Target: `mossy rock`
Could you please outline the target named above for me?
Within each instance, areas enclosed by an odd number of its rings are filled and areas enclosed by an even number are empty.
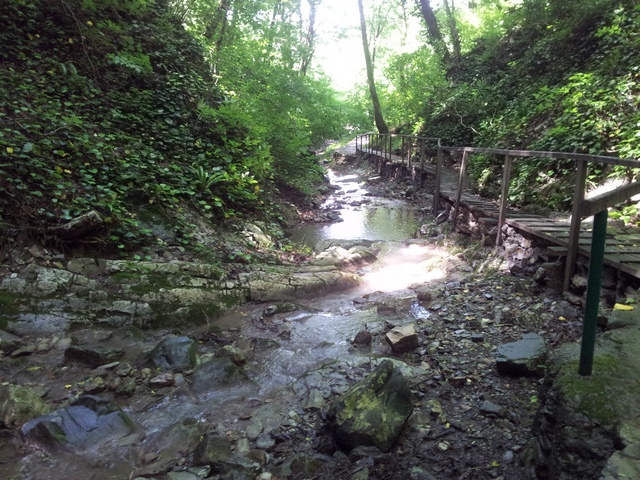
[[[583,376],[578,374],[579,360],[573,360],[566,363],[559,370],[554,383],[554,387],[571,406],[591,419],[603,425],[610,425],[618,423],[621,412],[618,404],[628,392],[628,381],[629,377],[626,370],[614,356],[608,354],[595,357],[593,363],[593,372],[591,376]],[[640,385],[635,385],[637,393],[635,397],[637,399],[640,394]]]
[[[49,407],[35,391],[25,386],[13,385],[0,385],[0,425],[12,429],[30,420],[46,413],[49,411]]]
[[[375,371],[352,387],[342,396],[332,403],[327,414],[335,440],[339,447],[345,450],[350,450],[358,446],[375,446],[384,452],[388,451],[402,431],[405,423],[411,414],[413,407],[411,391],[399,368],[394,366],[391,360],[386,359],[379,364]]]

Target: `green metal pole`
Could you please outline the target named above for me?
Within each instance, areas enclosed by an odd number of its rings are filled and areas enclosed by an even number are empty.
[[[607,208],[594,216],[591,247],[586,303],[580,356],[579,371],[579,375],[591,375],[592,371],[595,343],[597,322],[600,299],[601,280],[603,268],[608,212]]]

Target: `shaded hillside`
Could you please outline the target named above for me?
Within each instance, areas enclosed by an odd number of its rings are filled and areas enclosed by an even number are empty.
[[[449,81],[446,92],[429,98],[424,115],[423,130],[431,136],[442,136],[447,144],[620,155],[633,158],[640,156],[640,70],[640,7],[632,0],[611,1],[607,0],[526,0],[502,13],[500,27],[476,39],[475,46],[464,56],[460,65],[448,70]],[[518,204],[535,203],[546,204],[554,208],[566,208],[571,199],[564,186],[572,181],[573,163],[539,159],[517,163],[511,199]],[[493,188],[498,182],[502,159],[476,155],[471,165],[471,172],[483,193],[499,193]],[[595,170],[589,173],[592,180],[600,180],[611,174],[622,176],[626,172]]]
[[[90,240],[107,249],[131,247],[153,239],[150,230],[139,227],[137,219],[141,206],[151,206],[172,216],[178,236],[188,243],[190,225],[178,215],[184,209],[195,210],[215,222],[264,208],[263,192],[270,190],[272,161],[268,145],[264,145],[216,85],[198,43],[181,27],[179,19],[167,11],[165,2],[112,0],[105,2],[86,0],[7,0],[0,4],[0,144],[3,156],[0,165],[0,226],[5,235],[42,239],[50,237],[51,228],[96,209],[105,222]]]

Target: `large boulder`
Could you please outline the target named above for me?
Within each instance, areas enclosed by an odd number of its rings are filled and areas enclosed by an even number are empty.
[[[334,401],[330,407],[327,415],[334,438],[339,447],[345,450],[350,450],[358,446],[366,445],[378,447],[381,451],[386,452],[391,448],[412,412],[413,407],[411,391],[400,370],[388,359],[381,362],[373,373],[350,388],[345,394]]]
[[[35,391],[28,387],[8,384],[10,385],[0,385],[0,426],[11,429],[20,425],[27,421],[44,414],[49,411],[49,407]]]
[[[34,419],[24,424],[20,430],[20,435],[25,443],[48,450],[60,447],[75,450],[86,450],[92,448],[98,448],[106,442],[119,439],[134,433],[136,429],[132,420],[114,403],[109,400],[100,397],[89,395],[85,395],[74,401],[70,406],[59,409],[49,414]]]
[[[150,353],[144,354],[140,362],[142,365],[165,370],[181,371],[191,369],[195,367],[197,358],[197,345],[195,341],[188,337],[184,336],[170,336],[162,339]]]

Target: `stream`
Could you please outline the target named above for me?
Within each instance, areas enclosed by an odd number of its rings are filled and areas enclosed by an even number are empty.
[[[300,389],[318,391],[324,387],[334,394],[344,393],[349,386],[343,377],[348,369],[371,368],[371,358],[388,356],[388,346],[382,342],[374,342],[371,348],[362,350],[352,347],[351,342],[360,330],[381,331],[386,323],[401,325],[425,321],[431,314],[414,300],[407,304],[409,315],[377,312],[372,294],[389,301],[391,293],[399,298],[410,296],[409,285],[442,278],[446,273],[434,268],[424,269],[424,264],[438,259],[445,252],[420,244],[400,241],[413,237],[419,226],[418,214],[405,200],[369,196],[363,182],[355,175],[340,175],[330,172],[331,183],[339,187],[323,206],[339,212],[342,221],[328,224],[303,225],[291,234],[293,240],[313,246],[323,240],[367,240],[375,243],[380,261],[361,269],[362,285],[352,290],[340,292],[291,306],[289,311],[265,315],[271,305],[247,305],[236,309],[207,325],[186,334],[202,338],[212,327],[223,337],[232,339],[246,355],[245,371],[248,379],[232,386],[211,390],[196,383],[169,391],[153,390],[146,395],[116,397],[116,402],[137,426],[136,432],[122,440],[118,435],[107,435],[94,445],[83,445],[81,454],[62,450],[51,452],[25,449],[7,436],[0,437],[0,479],[44,479],[130,478],[134,473],[146,476],[164,470],[158,464],[166,450],[171,461],[181,446],[166,445],[161,441],[179,422],[192,421],[201,426],[213,423],[227,429],[241,418],[258,417],[263,431],[278,427],[280,421],[299,409]],[[71,385],[84,385],[87,370],[73,365],[49,370],[48,366],[64,365],[63,351],[57,348],[28,359],[3,368],[4,381],[17,384],[36,384],[48,392],[46,397],[58,401],[69,397]],[[113,331],[87,329],[74,332],[74,343],[99,342],[106,347],[124,349],[127,355],[119,362],[134,365],[141,354],[153,348],[167,332],[148,332],[142,338],[125,329]],[[328,384],[303,385],[300,379],[326,364],[337,365]],[[204,344],[199,347],[199,355],[210,356],[215,346]],[[315,410],[326,405],[325,398],[316,399],[317,404],[306,410]]]
[[[35,428],[22,438],[8,428],[0,431],[0,478],[10,480],[154,479],[159,480],[284,480],[288,479],[349,480],[478,480],[526,478],[527,457],[542,378],[501,375],[496,368],[496,348],[536,331],[552,345],[575,340],[580,324],[579,312],[561,297],[526,278],[506,274],[500,253],[462,237],[413,238],[421,223],[421,211],[408,202],[398,186],[382,195],[377,179],[330,173],[332,184],[338,187],[322,207],[343,221],[304,225],[291,232],[291,237],[312,247],[362,245],[375,253],[376,261],[344,267],[361,281],[356,287],[299,301],[243,305],[192,329],[145,330],[129,326],[111,328],[94,325],[30,340],[31,344],[0,358],[0,407],[6,385],[26,385],[49,405],[70,405],[84,413],[79,417],[60,416],[58,422],[90,424],[73,446],[56,443],[57,428]],[[337,451],[324,416],[330,404],[376,368],[385,359],[391,359],[409,384],[414,410],[389,453],[372,450]],[[166,341],[185,341],[197,349],[198,364],[168,371],[149,367],[142,361]],[[64,357],[72,345],[98,345],[100,350],[121,349],[124,354],[114,362],[103,359],[95,369]],[[385,337],[390,328],[413,325],[420,339],[417,349],[394,355]],[[93,414],[82,410],[88,401],[115,418],[115,423],[100,425]],[[354,340],[364,332],[371,340],[360,345]],[[111,400],[104,405],[89,395]],[[120,412],[131,420],[119,422]]]
[[[311,223],[300,226],[288,232],[291,240],[301,243],[313,248],[322,241],[335,239],[346,240],[356,239],[378,241],[400,241],[414,237],[420,226],[416,210],[403,200],[372,196],[365,187],[365,181],[357,175],[353,174],[341,175],[329,169],[328,174],[330,183],[338,189],[324,202],[321,208],[336,211],[340,214],[340,221],[320,225]]]

